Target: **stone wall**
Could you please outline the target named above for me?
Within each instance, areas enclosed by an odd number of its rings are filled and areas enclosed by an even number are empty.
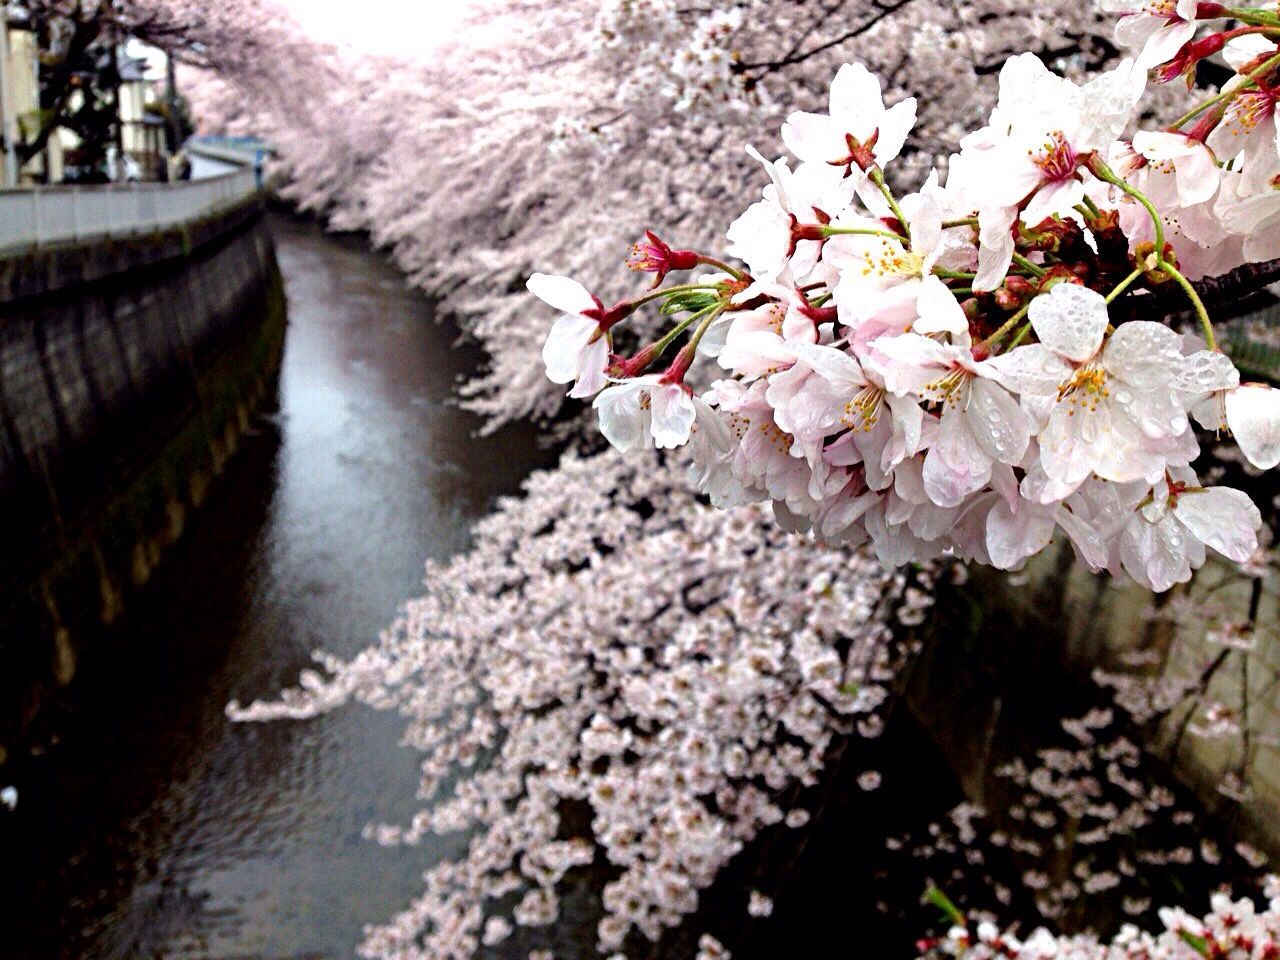
[[[1230,563],[1211,560],[1192,582],[1158,598],[1127,580],[1092,575],[1061,544],[1013,575],[975,567],[963,586],[942,591],[938,617],[906,685],[906,699],[962,781],[967,796],[999,816],[1009,802],[1007,786],[994,771],[1014,757],[1031,758],[1039,747],[1067,744],[1059,721],[1081,716],[1091,708],[1116,704],[1117,724],[1145,750],[1149,781],[1166,783],[1230,834],[1280,861],[1280,639],[1280,604],[1274,573],[1256,580]]]
[[[147,579],[165,547],[180,537],[188,511],[198,506],[236,447],[257,405],[274,386],[283,344],[285,308],[281,278],[260,202],[256,201],[179,229],[97,244],[54,247],[0,259],[0,632],[0,759],[26,736],[44,705],[71,680],[87,643],[120,613],[131,589]]]

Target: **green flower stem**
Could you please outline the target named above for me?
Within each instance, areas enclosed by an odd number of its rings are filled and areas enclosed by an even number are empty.
[[[1162,259],[1165,243],[1163,220],[1151,201],[1140,191],[1118,176],[1097,154],[1093,154],[1088,163],[1088,169],[1101,180],[1117,187],[1123,192],[1143,205],[1152,220],[1155,234],[1155,256]]]
[[[1026,317],[1030,306],[1030,302],[1022,307],[1008,320],[989,337],[983,341],[983,345],[989,347],[1000,341],[1011,331],[1021,323]]]
[[[695,351],[701,340],[710,327],[725,309],[727,305],[726,303],[720,303],[713,308],[708,316],[704,318],[693,335],[685,349],[691,352]]]
[[[659,356],[683,333],[696,322],[704,318],[707,313],[718,315],[727,305],[723,302],[719,302],[690,315],[680,322],[670,331],[654,344],[655,359]]]
[[[979,221],[977,217],[968,217],[959,219],[946,221],[942,224],[943,229],[955,228],[965,226],[979,226]]]
[[[1213,97],[1202,102],[1177,120],[1171,125],[1170,129],[1176,130],[1209,108],[1233,98],[1240,92],[1258,85],[1259,78],[1280,65],[1280,53],[1265,61],[1257,68],[1245,76],[1243,82],[1228,90],[1223,91]]]
[[[1203,302],[1194,287],[1186,277],[1171,264],[1162,261],[1158,268],[1179,284],[1187,295],[1194,308],[1202,328],[1208,349],[1217,351],[1217,342],[1208,312]]]
[[[1225,8],[1222,15],[1242,22],[1257,25],[1275,25],[1280,24],[1280,18],[1273,12],[1268,10],[1255,8]]]
[[[1024,256],[1015,252],[1013,255],[1013,262],[1017,264],[1029,272],[1034,276],[1039,277],[1043,277],[1047,271]]]
[[[931,885],[926,891],[925,898],[942,912],[953,925],[967,927],[967,921],[964,915],[959,909],[941,889]]]
[[[866,228],[849,228],[824,225],[820,227],[820,232],[826,237],[845,235],[858,235],[877,236],[895,240],[899,242],[905,242],[906,238],[891,231]]]
[[[746,278],[746,274],[742,271],[717,258],[699,254],[698,258],[699,262],[704,265],[713,267],[732,276],[736,280],[742,280]]]
[[[1140,277],[1146,272],[1142,267],[1137,268],[1116,286],[1106,297],[1106,303],[1110,304],[1122,294]]]
[[[906,237],[910,240],[910,227],[904,214],[897,202],[892,192],[884,180],[883,172],[878,167],[874,167],[868,172],[871,178],[884,197],[894,215],[901,224]]]
[[[721,302],[702,312],[709,314],[701,322],[689,341],[681,349],[672,363],[669,372],[678,382],[682,382],[685,374],[692,365],[696,357],[696,352],[701,340],[707,331],[727,306],[727,302]]]
[[[721,286],[716,284],[692,283],[653,290],[627,303],[634,309],[673,294],[702,291],[721,292]]]
[[[1010,343],[1008,349],[1011,350],[1017,347],[1028,335],[1033,330],[1029,321],[1022,326],[1017,335]]]

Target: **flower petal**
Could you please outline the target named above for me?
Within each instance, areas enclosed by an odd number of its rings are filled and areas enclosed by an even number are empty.
[[[1201,491],[1184,493],[1178,496],[1172,513],[1198,540],[1236,562],[1243,562],[1249,559],[1257,549],[1257,532],[1262,522],[1260,512],[1249,496],[1241,491],[1224,487],[1215,487]]]
[[[556,383],[570,383],[579,377],[579,360],[592,337],[599,330],[596,320],[574,313],[564,313],[555,322],[543,346],[542,355],[548,378]]]
[[[931,274],[923,279],[918,293],[916,307],[918,316],[911,329],[918,334],[950,333],[955,337],[969,337],[969,322],[955,295],[948,289],[940,278]]]
[[[1026,451],[1032,429],[1031,420],[1009,393],[996,383],[975,377],[971,383],[969,403],[965,415],[979,445],[992,460],[1011,465],[1020,463]]]
[[[831,84],[829,106],[832,120],[846,132],[856,135],[865,134],[859,139],[868,139],[884,110],[881,82],[877,76],[860,63],[848,63],[841,66]],[[872,129],[864,129],[869,122]]]
[[[874,158],[882,167],[898,157],[917,119],[917,99],[913,97],[901,101],[885,111],[879,126],[879,136],[873,151]]]
[[[653,387],[651,394],[652,422],[651,431],[656,447],[660,449],[669,449],[682,446],[688,442],[696,414],[690,392],[682,384],[666,383]]]
[[[1130,321],[1119,326],[1109,339],[1104,349],[1102,359],[1105,370],[1141,391],[1163,390],[1166,394],[1173,388],[1185,363],[1178,334],[1165,325],[1151,321]]]
[[[1029,344],[989,359],[980,365],[985,375],[1017,393],[1039,396],[1054,396],[1061,384],[1071,376],[1072,368],[1070,364],[1043,344]]]
[[[987,517],[986,546],[993,566],[1005,570],[1012,570],[1048,546],[1057,527],[1051,512],[1027,503],[1016,514],[1004,500],[997,500]]]
[[[642,405],[643,394],[649,384],[638,378],[605,389],[596,398],[593,404],[598,413],[601,432],[614,447],[625,453],[644,445],[644,439],[648,427],[649,413]]]
[[[825,163],[840,160],[848,155],[848,148],[843,132],[830,116],[796,111],[788,117],[781,130],[781,134],[786,147],[799,159],[810,162]]]
[[[577,281],[567,277],[535,273],[528,279],[526,286],[529,291],[549,305],[565,313],[578,314],[598,309],[599,305],[591,294]]]
[[[586,398],[594,395],[604,388],[607,382],[605,371],[607,367],[610,350],[608,338],[601,336],[588,344],[580,353],[577,364],[578,370],[578,379],[568,396],[572,398]]]
[[[1049,294],[1040,296],[1032,301],[1028,314],[1035,332],[1041,343],[1058,354],[1078,363],[1083,363],[1092,357],[1101,345],[1109,321],[1105,298],[1097,292],[1073,283],[1060,283],[1052,288]]]
[[[1266,386],[1250,384],[1242,386],[1226,394],[1226,406],[1227,422],[1240,448],[1250,463],[1261,469],[1271,469],[1280,463],[1280,391]]]

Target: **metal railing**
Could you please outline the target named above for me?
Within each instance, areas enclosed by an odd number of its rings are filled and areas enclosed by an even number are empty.
[[[159,230],[196,220],[247,199],[258,190],[254,170],[246,169],[207,179],[164,184],[138,183],[97,186],[61,186],[0,190],[0,250],[7,251],[98,237],[118,237]]]

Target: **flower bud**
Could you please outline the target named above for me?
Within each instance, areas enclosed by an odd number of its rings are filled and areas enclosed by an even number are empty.
[[[1135,266],[1143,269],[1147,283],[1157,285],[1169,282],[1171,278],[1168,274],[1159,269],[1160,259],[1156,254],[1154,242],[1144,241],[1136,246],[1134,252]],[[1170,246],[1165,244],[1164,259],[1176,268],[1177,264],[1176,254]]]

